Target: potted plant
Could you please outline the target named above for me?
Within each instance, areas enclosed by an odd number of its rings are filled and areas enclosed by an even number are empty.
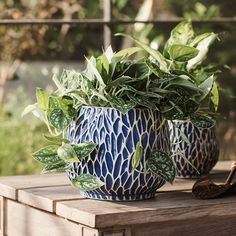
[[[196,35],[190,21],[183,21],[176,26],[171,32],[170,38],[168,40],[165,45],[163,53],[166,59],[171,60],[171,66],[170,71],[171,73],[189,77],[195,85],[202,89],[203,93],[201,95],[194,97],[193,106],[194,114],[184,114],[182,118],[169,122],[173,157],[176,164],[177,177],[193,178],[201,176],[209,173],[218,160],[219,150],[215,132],[215,117],[217,114],[219,99],[218,87],[216,83],[217,74],[220,72],[216,65],[210,64],[202,64],[207,55],[209,48],[217,38],[217,33],[209,32],[198,35]],[[185,58],[178,58],[178,50],[185,50],[190,52],[195,50],[196,54],[188,57],[187,53]],[[186,100],[183,104],[181,100],[179,104],[180,107],[191,101]],[[203,120],[206,122],[199,122]]]
[[[87,66],[84,71],[64,70],[60,78],[54,75],[53,80],[57,87],[55,91],[49,94],[40,88],[36,90],[37,103],[29,106],[24,110],[23,115],[31,112],[45,122],[51,135],[44,135],[51,144],[41,149],[33,154],[34,158],[45,165],[43,173],[59,171],[66,171],[71,181],[72,185],[78,188],[84,196],[95,199],[110,200],[134,200],[147,199],[153,197],[157,189],[167,181],[172,183],[176,174],[176,169],[171,157],[169,129],[166,119],[173,120],[182,117],[183,112],[188,113],[192,112],[192,105],[178,108],[177,103],[178,99],[186,99],[191,100],[202,93],[202,90],[189,79],[170,73],[170,61],[165,59],[162,54],[137,41],[138,47],[133,47],[114,53],[110,46],[100,57],[87,59]],[[147,52],[148,57],[143,57],[138,60],[128,60],[132,54],[143,51]]]

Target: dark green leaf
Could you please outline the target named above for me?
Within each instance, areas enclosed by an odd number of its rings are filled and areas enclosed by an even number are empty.
[[[194,114],[192,115],[191,116],[191,121],[194,125],[195,126],[199,128],[213,128],[211,127],[215,126],[216,121],[211,118],[210,116],[198,114]]]
[[[62,160],[57,154],[58,145],[50,145],[43,148],[32,154],[33,157],[38,161],[44,164],[57,164],[62,162]]]
[[[51,125],[57,129],[61,131],[63,131],[70,123],[72,119],[67,116],[61,109],[56,109],[49,112],[48,117],[48,119]]]
[[[169,183],[173,183],[174,180],[176,175],[176,171],[175,166],[170,155],[166,153],[159,150],[155,150],[151,155],[151,156],[147,161],[147,166],[150,172],[159,176]]]
[[[141,143],[140,145],[140,141],[136,146],[136,148],[132,158],[132,167],[134,171],[138,166],[140,163],[142,159],[142,153],[143,149]]]
[[[95,176],[88,174],[82,174],[77,177],[71,180],[72,185],[82,191],[91,191],[96,189],[99,188],[105,184]]]
[[[123,99],[119,97],[111,97],[110,96],[109,101],[112,105],[114,107],[118,110],[123,114],[124,114],[130,110],[131,109],[135,107],[136,103],[133,101],[126,101]]]
[[[183,120],[185,115],[181,110],[176,108],[177,107],[174,107],[168,110],[169,111],[164,111],[163,114],[164,118],[168,120]]]

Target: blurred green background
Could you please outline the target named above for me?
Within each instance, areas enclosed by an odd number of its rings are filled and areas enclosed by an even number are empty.
[[[96,55],[103,50],[103,25],[80,25],[0,25],[0,151],[0,175],[11,175],[39,173],[42,167],[32,159],[31,153],[45,144],[41,133],[47,132],[45,127],[31,116],[21,119],[21,113],[26,105],[34,102],[35,87],[41,87],[49,91],[52,89],[51,77],[53,73],[59,73],[64,68],[72,68],[77,69],[81,68],[84,60],[84,55]],[[168,24],[169,21],[181,17],[201,21],[193,25],[199,32],[206,31],[214,31],[218,33],[221,41],[216,43],[209,52],[210,56],[208,60],[214,63],[225,64],[231,67],[231,70],[224,70],[218,81],[222,89],[220,104],[221,117],[218,121],[217,132],[221,148],[220,159],[235,159],[236,149],[236,108],[235,104],[236,86],[236,49],[235,45],[236,35],[236,9],[236,0],[219,1],[207,0],[202,1],[172,0],[112,0],[112,18],[126,20],[153,20],[168,21],[165,24],[112,24],[112,34],[119,32],[124,32],[132,34],[140,40],[149,44],[154,48],[161,50],[164,42],[169,35],[170,30],[175,24]],[[0,2],[0,19],[13,19],[17,20],[25,18],[56,19],[84,19],[103,18],[103,0],[69,0],[65,1],[55,0],[6,0]],[[124,47],[131,46],[131,42],[125,39],[112,36],[112,46],[116,51]],[[224,19],[231,19],[225,23]],[[208,19],[212,22],[204,22]]]

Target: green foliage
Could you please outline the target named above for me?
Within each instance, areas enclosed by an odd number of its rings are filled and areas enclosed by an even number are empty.
[[[70,123],[77,115],[78,110],[83,106],[114,107],[123,114],[133,108],[146,108],[152,111],[158,110],[163,118],[171,120],[179,119],[184,120],[191,120],[193,124],[201,128],[212,127],[214,121],[207,113],[203,113],[200,109],[203,102],[212,101],[212,88],[215,80],[214,73],[210,75],[200,82],[193,71],[196,66],[188,67],[190,61],[197,58],[195,65],[201,63],[207,52],[212,42],[212,34],[205,36],[196,37],[190,22],[184,20],[171,31],[171,35],[165,47],[163,54],[156,50],[128,35],[118,34],[127,37],[134,41],[138,47],[127,48],[115,54],[110,46],[99,57],[86,58],[87,65],[84,71],[64,70],[60,78],[54,75],[53,80],[58,89],[48,95],[41,89],[36,90],[37,103],[25,109],[24,114],[31,111],[47,124],[51,137],[45,137],[54,143],[40,150],[33,155],[36,159],[46,165],[44,172],[57,171],[67,167],[70,163],[77,162],[86,157],[95,149],[96,143],[71,144],[63,141]],[[175,168],[171,159],[168,154],[155,150],[147,161],[148,170],[152,173],[157,174],[167,181],[172,183],[175,177]],[[101,182],[94,176],[83,174],[72,180],[72,184],[84,191],[101,186]],[[139,142],[132,158],[132,166],[135,170],[141,161],[142,155],[142,147]],[[129,57],[135,53],[146,51],[146,56],[138,60],[130,60]],[[214,103],[216,106],[216,91],[214,91]]]
[[[152,155],[147,161],[147,167],[150,172],[161,177],[162,178],[166,181],[172,184],[175,178],[176,172],[175,166],[172,160],[171,156],[168,155],[168,154],[158,150],[154,150],[156,151],[153,151]]]
[[[72,179],[71,182],[73,186],[78,188],[82,191],[89,191],[94,190],[104,185],[105,184],[96,177],[92,175],[88,174],[82,174],[78,176],[77,177]]]

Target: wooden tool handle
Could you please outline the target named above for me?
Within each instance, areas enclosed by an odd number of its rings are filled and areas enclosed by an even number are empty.
[[[231,183],[236,171],[236,161],[234,162],[233,162],[231,166],[231,170],[229,175],[226,181],[226,184],[230,184]]]

